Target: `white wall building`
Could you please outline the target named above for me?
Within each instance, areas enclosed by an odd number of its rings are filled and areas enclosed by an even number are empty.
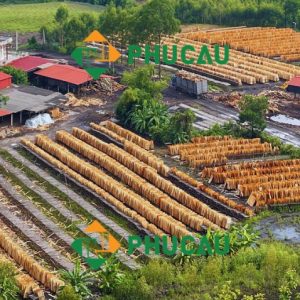
[[[8,46],[10,43],[11,45],[13,41],[12,38],[8,37],[1,37],[0,35],[0,65],[4,63],[8,58]]]

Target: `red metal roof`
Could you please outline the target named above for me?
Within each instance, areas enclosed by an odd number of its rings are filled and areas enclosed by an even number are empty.
[[[12,112],[8,110],[4,109],[1,109],[0,107],[0,117],[12,114]]]
[[[295,77],[291,79],[288,83],[289,86],[293,86],[300,87],[300,76],[295,76]]]
[[[77,68],[72,66],[66,65],[54,65],[39,71],[35,72],[35,74],[39,75],[53,79],[62,81],[73,84],[78,85],[85,83],[91,80],[92,80],[92,78],[85,70]]]
[[[5,80],[11,78],[12,76],[3,72],[0,72],[0,81],[3,80]]]
[[[35,69],[44,64],[52,62],[51,60],[36,56],[26,56],[17,59],[9,63],[8,65],[12,66],[18,69],[21,69],[26,72],[29,72]]]

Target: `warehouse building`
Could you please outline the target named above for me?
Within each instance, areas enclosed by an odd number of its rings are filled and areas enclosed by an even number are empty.
[[[40,57],[36,56],[25,56],[14,60],[9,63],[8,65],[18,69],[20,69],[27,73],[30,81],[33,81],[35,77],[34,72],[41,69],[48,67],[54,64],[56,62],[55,61]]]
[[[32,86],[23,86],[21,87],[11,87],[3,89],[0,89],[0,93],[5,96],[8,96],[9,99],[7,103],[0,108],[0,125],[12,125],[10,126],[19,125],[23,125],[27,119],[37,114],[46,112],[50,109],[54,107],[59,107],[62,103],[66,101],[66,97],[59,93],[47,90]]]
[[[34,83],[37,86],[45,88],[50,89],[63,93],[67,93],[71,92],[75,94],[79,94],[82,87],[88,85],[92,81],[92,77],[84,70],[79,68],[68,65],[62,65],[57,64],[50,66],[43,69],[35,72],[36,77]]]
[[[288,82],[287,91],[295,94],[295,96],[300,95],[300,76],[296,76]]]

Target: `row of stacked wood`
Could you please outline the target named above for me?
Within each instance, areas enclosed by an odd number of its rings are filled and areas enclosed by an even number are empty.
[[[188,162],[189,166],[194,168],[199,167],[201,168],[211,166],[223,165],[227,163],[229,159],[251,157],[259,155],[272,154],[276,153],[278,149],[272,147],[271,143],[262,143],[260,138],[252,139],[238,139],[228,136],[221,137],[217,136],[210,136],[206,137],[197,137],[192,139],[192,143],[178,144],[168,146],[168,151],[171,156],[178,155],[180,156],[180,160]]]
[[[225,184],[225,188],[229,190],[237,190],[241,197],[248,197],[247,203],[252,206],[261,207],[271,205],[298,203],[300,202],[300,186],[299,188],[300,163],[300,159],[293,159],[289,160],[275,160],[243,163],[211,168],[205,168],[202,172],[202,176],[208,178],[213,182],[219,184]]]
[[[24,298],[33,293],[40,299],[45,299],[44,294],[34,279],[42,284],[53,292],[56,293],[60,287],[64,286],[64,282],[61,280],[54,274],[42,266],[35,260],[23,249],[18,245],[8,236],[6,232],[0,229],[0,248],[2,248],[14,261],[17,264],[29,274],[21,274],[17,275],[16,279],[22,291]]]
[[[183,36],[196,41],[199,41],[211,44],[230,45],[231,48],[245,52],[270,58],[279,57],[284,61],[296,61],[300,60],[300,34],[290,28],[259,27],[247,27],[244,28],[217,30],[200,31],[182,34]]]
[[[213,64],[196,64],[202,46],[208,46],[211,56],[214,57],[214,45],[191,39],[189,34],[179,34],[172,37],[165,37],[163,40],[163,44],[168,46],[168,57],[171,58],[173,54],[172,45],[176,44],[178,53],[180,53],[181,49],[186,45],[191,45],[195,47],[195,52],[187,52],[186,57],[189,59],[194,58],[195,62],[194,64],[189,64],[189,68],[209,76],[214,76],[222,80],[229,81],[240,86],[243,83],[249,84],[264,83],[271,81],[279,81],[280,79],[289,80],[296,75],[300,75],[300,67],[273,60],[268,58],[258,56],[236,50],[230,49],[229,60],[227,64],[220,65],[213,61]],[[176,64],[186,67],[186,65],[179,56]],[[222,58],[224,55],[224,49],[220,46],[220,54]]]
[[[111,137],[115,139],[119,142],[123,144],[126,141],[130,141],[138,145],[146,150],[150,150],[154,149],[154,142],[150,140],[145,139],[136,134],[131,131],[124,128],[113,122],[108,120],[109,121],[106,121],[100,125],[93,123],[90,124],[92,128],[93,128],[107,134]]]
[[[147,140],[128,130],[127,130],[113,122],[107,121],[101,124],[90,123],[91,128],[104,134],[108,136],[118,142],[121,143],[126,151],[136,157],[140,160],[149,165],[158,171],[162,175],[166,176],[170,169],[164,164],[163,160],[160,159],[155,155],[148,150],[154,150],[154,142]]]
[[[229,198],[214,190],[202,182],[199,181],[193,178],[187,174],[181,171],[174,167],[170,171],[171,173],[175,175],[184,182],[185,182],[190,185],[203,192],[209,196],[222,203],[229,207],[245,214],[245,215],[252,216],[254,215],[254,211],[248,206],[242,203],[239,203]]]
[[[133,218],[147,229],[157,235],[168,234],[180,237],[188,234],[190,229],[199,231],[209,227],[213,229],[228,228],[231,223],[231,218],[216,211],[171,183],[159,174],[159,170],[139,159],[145,156],[144,149],[137,155],[138,150],[132,151],[132,154],[112,144],[108,144],[80,129],[74,127],[73,135],[65,131],[57,131],[56,139],[60,144],[53,141],[44,135],[37,135],[35,144],[27,140],[21,142],[40,156],[84,185],[92,189],[112,205],[125,214]],[[129,144],[131,148],[139,149],[137,145]],[[78,155],[73,154],[74,150]],[[68,148],[72,149],[71,153]]]

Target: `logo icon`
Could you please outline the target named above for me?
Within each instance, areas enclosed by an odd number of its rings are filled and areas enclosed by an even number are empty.
[[[80,47],[75,48],[71,54],[72,58],[91,75],[94,80],[98,79],[107,69],[107,67],[103,65],[117,61],[121,55],[121,54],[116,48],[112,46],[106,38],[99,32],[95,29],[89,36],[85,38],[83,42],[86,43],[86,46]],[[101,64],[101,66],[95,66],[95,62]],[[92,64],[94,61],[94,65]]]
[[[101,256],[101,254],[106,253],[115,253],[121,246],[120,242],[113,237],[98,221],[93,221],[90,225],[86,227],[84,231],[91,237],[78,238],[74,241],[71,246],[74,251],[83,258],[92,270],[98,270],[105,263],[106,259]]]

